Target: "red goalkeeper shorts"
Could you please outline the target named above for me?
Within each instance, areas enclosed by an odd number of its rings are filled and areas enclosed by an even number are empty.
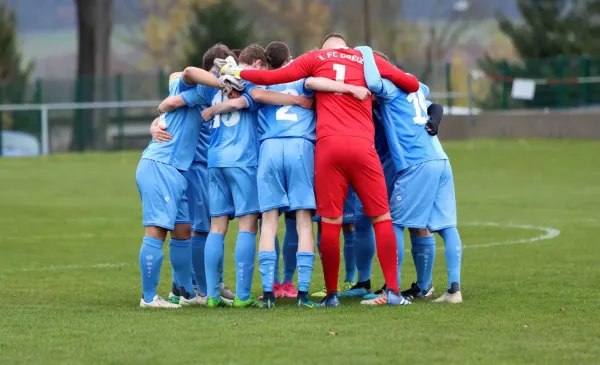
[[[331,219],[343,216],[343,206],[348,190],[348,185],[351,184],[361,200],[366,216],[373,217],[379,216],[389,212],[389,205],[385,180],[381,163],[372,141],[361,137],[343,136],[328,136],[317,140],[315,152],[315,188],[317,204],[317,214]]]

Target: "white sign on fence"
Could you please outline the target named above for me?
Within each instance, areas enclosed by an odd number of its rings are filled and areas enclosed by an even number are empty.
[[[528,100],[533,100],[535,94],[535,90],[536,86],[535,81],[530,79],[514,79],[512,89],[511,95],[513,99]]]

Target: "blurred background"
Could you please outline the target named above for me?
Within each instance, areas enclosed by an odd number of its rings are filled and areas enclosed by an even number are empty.
[[[0,2],[0,152],[4,155],[43,154],[72,151],[144,148],[149,139],[148,126],[155,116],[157,101],[167,95],[168,74],[189,65],[200,65],[203,52],[214,43],[221,42],[233,49],[256,43],[263,45],[275,40],[286,41],[296,56],[317,47],[325,34],[333,31],[343,33],[351,46],[369,45],[388,54],[393,61],[428,85],[432,91],[431,99],[445,106],[451,125],[442,137],[453,138],[491,137],[537,137],[590,138],[589,123],[598,119],[593,107],[600,101],[600,0],[5,0]],[[576,119],[575,124],[564,124],[566,119]],[[524,127],[523,119],[536,121]]]

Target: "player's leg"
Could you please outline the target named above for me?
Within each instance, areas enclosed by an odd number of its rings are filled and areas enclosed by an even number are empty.
[[[258,229],[258,220],[260,209],[257,188],[257,167],[240,167],[238,168],[223,168],[226,174],[227,183],[231,190],[235,208],[235,215],[238,219],[238,235],[236,240],[235,253],[234,257],[236,270],[236,294],[233,305],[237,307],[259,306],[261,304],[256,297],[251,294],[256,253],[256,236]]]
[[[136,172],[136,180],[142,203],[143,223],[145,230],[139,254],[139,259],[143,296],[140,302],[140,307],[155,308],[181,308],[178,304],[169,303],[156,294],[160,278],[160,272],[163,260],[162,248],[168,230],[173,230],[177,213],[177,204],[169,199],[169,188],[167,184],[170,180],[167,176],[172,173],[167,166],[151,160],[141,159]],[[180,174],[176,169],[175,173]]]
[[[316,208],[316,201],[314,191],[314,143],[301,138],[287,139],[284,149],[284,168],[287,184],[287,193],[289,204],[289,209],[295,213],[296,220],[294,229],[297,233],[297,247],[296,260],[298,272],[298,292],[292,292],[293,287],[291,281],[284,284],[284,290],[289,298],[294,294],[297,299],[297,305],[304,307],[314,307],[318,305],[309,300],[308,293],[315,261],[313,224],[312,219],[313,213]]]
[[[356,273],[355,248],[354,242],[355,238],[354,213],[356,194],[350,185],[346,200],[344,204],[344,215],[342,229],[344,240],[344,252],[345,276],[342,288],[342,292],[349,290],[354,284],[354,283]]]
[[[434,204],[435,196],[439,183],[439,173],[434,165],[430,161],[402,170],[397,176],[390,198],[391,210],[395,225],[409,229],[411,241],[411,252],[417,275],[417,282],[412,284],[410,289],[404,291],[403,294],[410,298],[430,298],[433,294],[433,288],[431,284],[432,270],[435,257],[435,241],[433,236],[426,228]]]
[[[441,236],[444,241],[445,247],[445,254],[448,276],[448,284],[446,292],[435,302],[462,303],[462,297],[460,285],[460,277],[462,257],[462,243],[457,228],[456,201],[452,170],[448,160],[444,160],[438,162],[442,171],[439,188],[436,197],[434,205],[428,225]]]
[[[263,290],[263,308],[270,308],[275,305],[274,280],[276,274],[275,269],[277,257],[275,249],[275,238],[277,234],[278,227],[279,209],[276,208],[262,213],[262,220],[259,244],[258,261]]]
[[[296,222],[295,215],[293,218],[286,212],[285,221],[285,233],[282,251],[283,263],[283,277],[282,281],[286,288],[291,287],[295,292],[295,289],[292,284],[297,265],[296,256],[298,249],[298,233],[296,227]],[[286,296],[294,294],[294,292],[286,290],[282,293]],[[295,298],[297,295],[297,291],[294,296]]]
[[[358,276],[357,283],[349,290],[341,294],[341,296],[363,297],[363,299],[371,299],[375,296],[372,292],[371,281],[372,264],[375,253],[375,239],[372,225],[369,217],[364,214],[362,204],[358,198],[355,200],[355,209],[354,224],[356,233],[354,249],[356,265]]]
[[[176,274],[180,294],[179,303],[183,306],[196,306],[206,304],[206,298],[196,294],[196,292],[193,287],[193,270],[192,257],[191,234],[191,225],[188,223],[176,223],[174,231],[171,232],[171,239],[169,247],[169,251],[170,259]],[[187,204],[184,209],[187,213]]]
[[[357,138],[351,155],[352,165],[348,171],[351,183],[363,203],[365,214],[370,217],[373,224],[376,240],[376,248],[379,261],[387,286],[387,305],[405,305],[407,301],[400,296],[397,283],[398,261],[396,237],[392,223],[388,201],[386,185],[382,167],[376,152],[369,141],[361,141]]]
[[[343,204],[346,198],[349,183],[343,168],[348,164],[345,152],[340,150],[340,145],[344,140],[333,137],[327,137],[317,141],[315,156],[315,189],[317,200],[317,213],[322,217],[321,228],[320,251],[327,294],[321,305],[334,307],[339,305],[337,287],[340,259],[340,243],[339,238],[343,220]]]
[[[321,224],[321,218],[319,215],[315,214],[312,219],[313,223],[316,223],[317,227],[317,231],[315,240],[317,251],[317,252],[321,258],[320,251],[321,231],[322,233]],[[325,298],[327,295],[327,290],[324,284],[322,286],[318,291],[311,294],[311,297],[320,298]]]
[[[209,168],[209,205],[211,217],[210,231],[206,240],[204,258],[207,292],[208,297],[207,306],[212,308],[231,304],[220,296],[219,288],[221,267],[224,257],[224,241],[228,228],[230,217],[235,211],[232,195],[223,173],[222,168]]]
[[[289,204],[285,188],[285,178],[283,168],[283,142],[278,139],[266,139],[261,145],[256,179],[257,191],[257,196],[260,208],[263,213],[261,221],[261,231],[259,243],[259,267],[263,288],[263,294],[262,299],[264,308],[271,308],[274,304],[276,297],[282,297],[281,286],[275,286],[275,276],[279,277],[279,256],[276,249],[278,245],[276,241],[280,208],[287,208]]]

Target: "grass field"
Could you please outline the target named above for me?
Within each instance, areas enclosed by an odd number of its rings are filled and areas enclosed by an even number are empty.
[[[403,308],[361,307],[357,301],[345,301],[339,309],[300,310],[287,301],[271,311],[193,308],[172,312],[141,310],[138,306],[141,292],[137,258],[142,236],[140,204],[135,184],[135,170],[140,153],[60,155],[34,159],[0,159],[0,364],[161,364],[171,362],[225,364],[284,364],[325,361],[329,364],[399,363],[515,364],[600,363],[600,248],[596,238],[600,222],[600,142],[547,141],[469,141],[444,144],[451,159],[456,180],[460,230],[465,247],[463,263],[463,305],[452,306],[421,302]],[[447,284],[443,252],[438,253],[433,280],[440,291]],[[227,240],[226,282],[234,286],[232,231]],[[403,269],[403,287],[415,280],[409,254]],[[168,292],[170,268],[167,263],[163,270],[160,292],[165,296]],[[313,278],[313,289],[323,284],[319,263]],[[382,284],[378,265],[374,265],[374,284]],[[261,281],[256,270],[254,290],[258,294]],[[438,248],[444,247],[438,237]]]

